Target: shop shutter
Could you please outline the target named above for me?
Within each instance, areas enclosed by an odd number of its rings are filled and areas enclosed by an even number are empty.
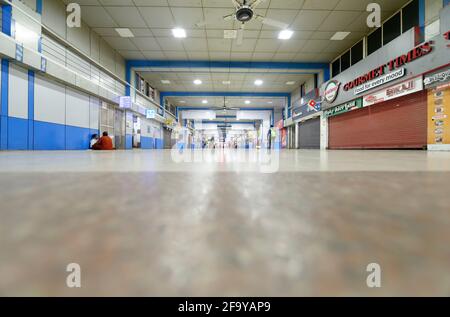
[[[368,107],[346,113],[329,119],[329,149],[359,149],[363,148],[372,149],[390,149],[401,148],[420,149],[425,147],[427,143],[427,94],[425,90],[417,93],[406,96]]]
[[[300,149],[320,149],[320,118],[316,118],[314,119],[308,120],[299,124],[299,145]]]

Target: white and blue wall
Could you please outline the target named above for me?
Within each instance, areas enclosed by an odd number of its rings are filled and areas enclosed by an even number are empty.
[[[83,150],[89,148],[89,141],[92,134],[98,134],[99,120],[99,99],[73,89],[64,85],[48,79],[41,75],[36,75],[33,70],[28,70],[6,60],[2,60],[1,99],[1,150]]]

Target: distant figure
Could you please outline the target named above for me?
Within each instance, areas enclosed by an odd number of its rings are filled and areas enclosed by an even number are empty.
[[[268,149],[271,149],[272,147],[272,127],[268,130],[267,139],[268,145]]]
[[[93,150],[113,150],[113,148],[112,139],[108,136],[108,132],[103,132],[103,135],[92,147]]]
[[[93,134],[91,138],[90,144],[89,148],[92,149],[95,143],[96,144],[98,142],[99,138],[98,134]]]

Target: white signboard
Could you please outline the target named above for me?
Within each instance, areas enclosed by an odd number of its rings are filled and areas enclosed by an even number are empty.
[[[404,67],[393,72],[384,75],[380,77],[375,79],[355,88],[354,93],[356,95],[360,94],[364,92],[385,84],[392,81],[396,80],[404,76],[406,72]]]
[[[363,97],[363,107],[369,106],[389,100],[403,96],[423,90],[423,83],[422,76],[415,78],[385,89],[370,94]]]
[[[156,111],[153,109],[147,109],[146,112],[146,118],[149,119],[155,119],[156,117]]]

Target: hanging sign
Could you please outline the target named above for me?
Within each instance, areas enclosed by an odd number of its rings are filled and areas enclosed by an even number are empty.
[[[132,101],[130,96],[121,96],[119,99],[119,107],[125,109],[131,109],[132,105]]]
[[[153,109],[147,109],[146,112],[146,118],[149,119],[155,119],[156,117],[156,111]]]

